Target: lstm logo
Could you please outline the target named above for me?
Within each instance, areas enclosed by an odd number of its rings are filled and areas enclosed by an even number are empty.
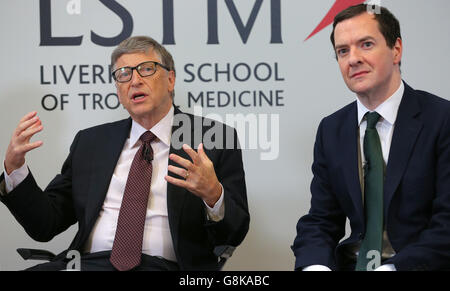
[[[235,0],[205,0],[205,15],[207,26],[207,37],[206,44],[211,45],[219,44],[219,37],[221,29],[218,19],[219,15],[229,14],[244,45],[248,40],[261,9],[269,10],[270,16],[270,21],[264,23],[269,23],[270,41],[271,44],[279,44],[283,43],[281,26],[282,20],[281,0],[272,0],[268,1],[260,0],[254,0],[253,6],[250,14],[248,18],[242,17]],[[122,29],[119,31],[110,31],[115,36],[102,36],[91,30],[90,35],[91,42],[100,46],[115,46],[125,39],[133,34],[134,24],[133,16],[125,6],[115,0],[97,0],[101,3],[108,9],[119,17],[122,23]],[[80,46],[85,36],[83,34],[75,36],[54,36],[52,33],[52,23],[51,0],[39,0],[40,26],[40,46]],[[162,5],[162,45],[175,44],[175,14],[174,12],[175,0],[152,0],[155,2],[161,1]],[[323,20],[308,37],[308,39],[333,22],[334,17],[341,11],[350,6],[363,3],[365,0],[337,0]],[[70,15],[81,14],[81,0],[71,0],[67,5],[67,13]],[[264,8],[262,3],[267,3]],[[100,21],[109,21],[103,19]]]
[[[333,22],[335,16],[342,11],[347,8],[351,6],[361,4],[365,2],[365,0],[336,0],[334,4],[323,19],[310,35],[305,39],[305,41],[312,37],[312,36],[316,34]]]

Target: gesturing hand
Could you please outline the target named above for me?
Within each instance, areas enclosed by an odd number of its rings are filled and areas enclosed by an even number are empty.
[[[41,131],[42,131],[43,127],[41,122],[35,111],[27,114],[20,120],[19,124],[13,133],[11,140],[7,149],[5,160],[5,169],[8,175],[13,171],[21,167],[25,162],[25,154],[30,151],[40,146],[44,143],[41,141],[29,142],[33,135]]]
[[[175,154],[172,154],[168,157],[182,167],[177,167],[169,165],[168,170],[173,173],[181,177],[185,179],[178,179],[167,175],[165,178],[168,182],[177,186],[184,188],[193,193],[202,199],[211,207],[213,207],[220,197],[222,191],[222,187],[219,182],[215,173],[214,166],[210,159],[206,155],[201,142],[197,152],[189,146],[185,144],[183,145],[183,149],[189,156],[192,160],[192,162]]]

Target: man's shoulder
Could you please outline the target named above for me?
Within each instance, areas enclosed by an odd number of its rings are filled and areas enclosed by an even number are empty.
[[[100,124],[80,130],[80,132],[89,133],[97,133],[117,128],[131,126],[131,120],[130,118],[126,118],[126,119]]]
[[[204,116],[195,115],[193,114],[184,112],[177,108],[175,112],[174,119],[174,124],[177,125],[177,123],[181,122],[185,122],[189,121],[191,128],[194,128],[198,126],[203,128],[203,130],[207,130],[214,127],[219,127],[230,130],[234,130],[234,128],[226,124],[221,121]]]
[[[344,118],[351,114],[355,113],[357,108],[356,101],[354,101],[350,103],[334,112],[326,117],[325,118],[333,119],[338,118]]]
[[[354,121],[357,122],[357,108],[356,101],[351,102],[351,103],[328,115],[322,119],[321,124],[324,126],[329,126],[338,127],[342,126],[342,124],[344,120],[348,120],[350,118],[354,118]]]
[[[406,84],[404,98],[410,98],[411,101],[402,100],[402,103],[406,103],[417,102],[419,110],[421,114],[423,120],[430,120],[434,122],[442,118],[448,119],[450,115],[450,101],[444,98],[438,96],[429,92],[422,90],[416,90],[407,85]]]
[[[450,101],[444,98],[438,96],[432,93],[422,90],[414,90],[413,88],[414,93],[419,97],[419,102],[420,102],[422,106],[428,107],[432,107],[434,109],[441,111],[441,110],[446,111],[450,110]]]
[[[235,128],[226,124],[221,121],[219,116],[218,120],[211,118],[213,116],[201,116],[183,112],[177,108],[174,115],[173,136],[172,143],[177,142],[185,143],[186,142],[191,143],[192,148],[198,146],[198,142],[203,142],[206,149],[240,149],[238,134]]]

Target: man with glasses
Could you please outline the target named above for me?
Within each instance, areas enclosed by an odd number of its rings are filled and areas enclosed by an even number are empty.
[[[171,55],[164,47],[149,37],[132,37],[123,41],[113,52],[111,58],[112,73],[120,102],[130,115],[128,119],[102,125],[80,131],[76,136],[61,171],[44,191],[39,188],[25,163],[25,153],[42,145],[41,141],[29,142],[32,136],[43,129],[36,112],[32,112],[23,117],[14,133],[7,151],[4,163],[5,171],[1,178],[1,199],[33,239],[47,242],[76,222],[79,230],[67,251],[60,254],[51,262],[34,266],[31,270],[54,270],[65,269],[67,262],[65,258],[68,250],[76,250],[81,253],[81,270],[216,270],[220,268],[218,257],[221,252],[229,253],[242,242],[248,230],[249,220],[244,173],[241,152],[238,146],[237,135],[234,130],[220,124],[207,122],[211,126],[204,126],[203,118],[183,113],[173,105],[175,80],[175,66]],[[196,134],[203,136],[213,125],[223,129],[223,147],[206,143],[194,144]],[[181,129],[183,136],[176,140],[172,134]],[[234,140],[227,143],[227,137]],[[194,128],[199,123],[201,128]]]

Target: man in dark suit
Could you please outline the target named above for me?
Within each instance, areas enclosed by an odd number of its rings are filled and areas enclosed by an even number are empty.
[[[347,9],[337,15],[334,21],[331,39],[343,78],[350,90],[356,93],[357,100],[322,120],[318,129],[314,150],[311,208],[308,214],[302,217],[297,224],[297,234],[292,249],[296,257],[295,270],[426,270],[449,269],[450,262],[450,102],[426,92],[415,90],[402,81],[400,67],[402,52],[402,42],[398,20],[386,9],[380,6],[379,13],[369,13],[371,7],[361,4]],[[341,241],[345,234],[346,217],[350,222],[351,232],[348,238]],[[373,179],[378,175],[381,179]]]
[[[1,199],[30,236],[37,241],[48,241],[77,222],[79,229],[68,250],[58,255],[53,261],[36,266],[32,270],[52,270],[65,269],[67,251],[77,249],[81,254],[81,270],[217,270],[220,266],[214,248],[223,246],[233,248],[240,244],[248,231],[249,220],[243,164],[235,130],[216,122],[207,122],[202,118],[183,113],[173,105],[175,78],[175,69],[172,57],[164,47],[149,37],[131,37],[120,44],[112,53],[111,60],[114,78],[120,102],[130,114],[130,118],[82,130],[76,135],[61,171],[44,191],[39,188],[25,163],[25,153],[42,145],[41,141],[29,142],[32,136],[44,128],[35,111],[23,117],[12,137],[4,162],[5,174],[1,176]],[[194,144],[214,127],[214,133],[220,134],[217,128],[222,129],[223,137],[215,136],[222,144],[205,139],[199,144]]]

